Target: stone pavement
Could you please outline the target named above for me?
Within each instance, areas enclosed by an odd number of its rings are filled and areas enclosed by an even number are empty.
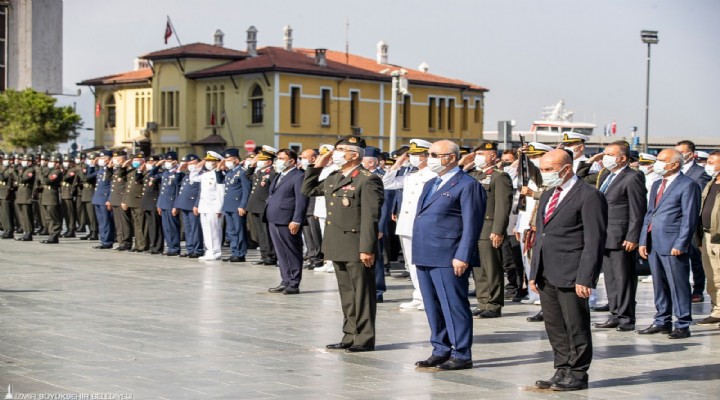
[[[562,394],[532,389],[534,380],[552,376],[552,355],[542,324],[525,322],[525,317],[538,310],[538,306],[509,303],[500,319],[474,321],[474,369],[456,372],[418,372],[412,364],[430,355],[429,332],[424,312],[398,310],[397,305],[411,295],[411,285],[407,279],[389,278],[385,302],[378,306],[378,340],[376,352],[353,354],[324,351],[325,344],[339,341],[342,317],[334,274],[306,272],[299,296],[269,294],[266,289],[279,283],[277,268],[221,263],[92,249],[90,243],[64,238],[58,246],[0,240],[0,397],[11,384],[16,398],[41,398],[40,394],[104,395],[96,398],[171,399],[384,399],[555,398],[632,399],[717,398],[720,391],[720,328],[693,326],[691,339],[673,341],[660,334],[649,337],[613,331],[594,332],[595,358],[590,373],[590,390]],[[651,284],[639,284],[639,326],[650,324],[653,313]],[[707,302],[692,306],[696,320],[707,315],[710,307]],[[607,314],[595,313],[592,321],[603,321]]]

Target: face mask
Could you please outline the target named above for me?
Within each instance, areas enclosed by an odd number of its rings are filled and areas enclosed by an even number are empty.
[[[112,162],[114,166],[118,166],[120,165],[122,161],[119,159],[113,159]]]
[[[28,162],[26,161],[21,161],[21,165],[22,167],[26,167],[28,166]]]
[[[171,170],[173,167],[173,163],[171,162],[165,162],[164,164],[164,168],[168,170]]]
[[[554,188],[563,184],[564,178],[560,176],[561,171],[554,171],[552,172],[541,172],[543,186],[550,188]]]
[[[208,170],[213,170],[215,166],[216,163],[214,162],[208,162],[206,161],[204,165],[205,169]],[[195,165],[191,166],[194,167],[194,166]]]
[[[513,163],[514,162],[503,161],[502,164],[503,168],[505,168],[510,167]]]
[[[612,170],[616,168],[617,166],[617,157],[606,155],[604,155],[602,161],[603,166],[608,170]]]
[[[409,160],[407,161],[406,161],[405,161],[402,166],[402,167],[406,167],[406,168],[412,165],[410,164]]]
[[[3,160],[2,164],[6,167],[9,166],[10,162],[9,164],[9,160]]]
[[[98,161],[98,165],[102,167],[106,165],[106,160],[104,159],[99,159]]]
[[[477,169],[483,169],[485,168],[487,164],[487,160],[485,156],[483,155],[476,155],[474,158],[474,163]]]
[[[410,157],[409,155],[409,163],[414,167],[418,168],[422,161],[420,158],[420,156],[411,155]]]
[[[132,161],[132,164],[131,164],[133,168],[139,168],[141,166],[141,162],[139,161]]]
[[[235,166],[235,162],[233,161],[226,161],[226,163],[225,164],[228,169],[233,169]],[[250,163],[246,164],[249,165],[249,164]]]
[[[687,163],[692,162],[694,159],[694,153],[690,152],[688,153],[683,153],[684,162]]]
[[[653,172],[654,172],[659,175],[664,176],[669,172],[664,168],[667,166],[667,162],[657,160],[653,166]]]
[[[301,159],[301,165],[302,169],[307,170],[309,167],[309,159]]]
[[[247,160],[243,162],[243,165],[246,169],[250,167],[251,163],[251,160]],[[226,166],[229,168],[231,168],[230,165],[233,165],[234,167],[234,163],[230,162],[226,162]]]
[[[69,168],[69,164],[71,163],[68,162],[63,162],[62,164],[63,168]]]
[[[92,166],[93,163],[92,160],[88,159],[85,162],[85,164],[88,166]]]
[[[507,166],[503,168],[503,170],[504,172],[510,175],[514,175],[517,171],[517,169],[510,166]]]
[[[344,157],[345,157],[346,152],[337,150],[333,152],[332,156],[332,160],[335,165],[339,167],[340,167],[344,166],[347,162]]]
[[[274,168],[277,173],[281,173],[287,169],[287,164],[285,160],[283,160],[277,159],[274,164]]]
[[[153,163],[146,163],[146,169],[150,169],[150,170],[154,169],[157,165]]]
[[[48,162],[47,167],[50,169],[54,169],[56,165],[56,163],[54,162]]]
[[[649,173],[653,172],[653,166],[651,165],[641,165],[640,167],[639,165],[639,170],[645,174],[646,175],[651,174]]]
[[[706,165],[705,167],[705,171],[709,176],[714,177],[720,172],[720,171],[716,171],[715,167],[710,165]]]
[[[427,167],[433,172],[437,174],[441,173],[445,168],[446,167],[442,165],[442,161],[441,158],[429,158],[427,161]]]
[[[258,168],[262,169],[270,165],[270,161],[269,160],[265,160],[263,161],[258,161],[257,164],[257,168]]]
[[[82,160],[78,158],[77,158],[74,160],[76,164],[81,164]]]
[[[530,162],[534,165],[539,168],[540,164],[540,160],[539,158],[537,159],[530,159]]]

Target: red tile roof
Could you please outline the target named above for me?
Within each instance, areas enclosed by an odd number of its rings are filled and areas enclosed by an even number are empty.
[[[190,143],[195,146],[215,145],[226,146],[227,142],[222,136],[216,134],[212,134],[198,141]]]
[[[326,54],[327,59],[342,63],[346,63],[353,66],[370,71],[378,72],[388,68],[404,68],[407,72],[406,76],[411,83],[437,85],[458,87],[465,87],[476,90],[485,91],[489,91],[486,88],[467,82],[460,80],[448,78],[400,66],[388,64],[389,65],[378,64],[376,60],[352,54],[347,54],[343,52],[328,50]],[[295,51],[310,54],[314,54],[314,49],[295,49]]]
[[[181,46],[153,52],[141,56],[141,58],[150,60],[184,58],[229,59],[240,59],[248,57],[248,53],[240,51],[218,46],[202,43],[193,43]]]
[[[78,83],[78,85],[91,86],[96,86],[120,84],[143,83],[153,78],[153,71],[149,68],[145,68],[137,70],[96,78],[86,80]]]

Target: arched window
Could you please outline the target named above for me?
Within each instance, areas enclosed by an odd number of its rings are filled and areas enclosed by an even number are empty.
[[[263,121],[263,92],[260,86],[256,84],[253,88],[251,92],[250,98],[251,106],[251,124],[261,124]]]
[[[114,95],[111,94],[108,98],[105,105],[105,109],[107,110],[107,114],[106,127],[109,128],[116,128],[116,104],[115,100]]]
[[[209,126],[214,126],[221,125],[225,108],[224,109],[225,104],[224,85],[216,86],[218,85],[206,86],[206,124]]]

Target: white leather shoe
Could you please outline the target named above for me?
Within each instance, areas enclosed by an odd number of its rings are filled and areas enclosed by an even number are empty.
[[[420,304],[417,308],[417,310],[422,311],[424,311],[425,310],[424,303]]]
[[[415,299],[409,302],[401,303],[399,306],[400,309],[418,309],[418,307],[422,306],[423,302]]]

